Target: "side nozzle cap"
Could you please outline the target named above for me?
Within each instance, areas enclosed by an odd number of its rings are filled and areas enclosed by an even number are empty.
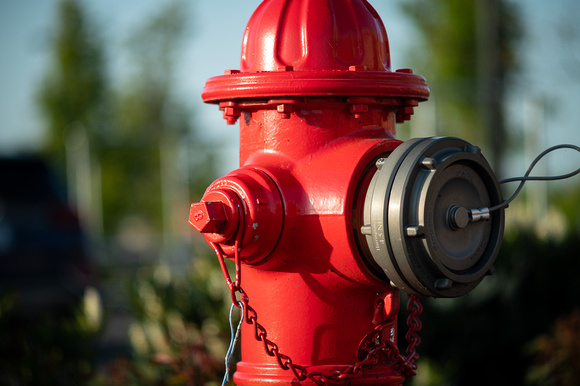
[[[471,208],[489,208],[503,201],[498,182],[488,163],[479,151],[473,151],[474,147],[462,139],[446,137],[428,138],[415,138],[404,143],[394,150],[375,173],[367,191],[364,203],[362,232],[372,261],[382,268],[389,281],[406,292],[422,296],[439,297],[455,297],[464,295],[473,289],[491,272],[501,244],[504,226],[504,209],[485,213]]]

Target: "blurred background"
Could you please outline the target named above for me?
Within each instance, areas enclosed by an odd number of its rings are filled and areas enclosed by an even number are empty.
[[[216,259],[187,221],[190,203],[198,200],[210,182],[238,166],[237,128],[225,124],[216,106],[202,104],[200,93],[207,78],[238,68],[242,35],[248,19],[261,1],[84,0],[0,1],[0,359],[0,385],[221,384],[223,360],[229,341],[229,295]],[[370,1],[382,17],[390,39],[393,68],[409,68],[426,77],[433,96],[420,105],[411,121],[398,127],[399,139],[431,135],[455,135],[480,146],[500,178],[522,175],[532,159],[546,147],[561,143],[580,144],[580,27],[576,21],[580,6],[575,0],[441,0]],[[506,211],[506,234],[495,272],[471,294],[459,299],[425,300],[419,373],[411,385],[576,385],[580,383],[580,258],[580,179],[530,183]],[[540,162],[533,174],[562,174],[580,167],[580,155],[565,149]],[[504,186],[506,197],[516,186]]]

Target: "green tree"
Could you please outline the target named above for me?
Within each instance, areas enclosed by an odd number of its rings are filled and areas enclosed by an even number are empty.
[[[437,108],[437,134],[462,137],[475,144],[481,144],[487,150],[488,158],[496,170],[500,169],[506,144],[507,132],[502,111],[506,87],[509,77],[517,68],[515,49],[521,35],[521,29],[514,4],[504,0],[485,1],[481,0],[447,0],[441,1],[419,0],[407,0],[400,3],[403,10],[417,28],[422,40],[412,47],[410,54],[416,72],[426,76]]]
[[[38,95],[40,110],[47,126],[44,153],[48,156],[60,167],[65,167],[65,141],[75,127],[83,126],[91,142],[100,142],[102,125],[106,122],[107,110],[107,78],[103,48],[103,44],[95,28],[88,19],[77,0],[64,0],[59,3],[57,28],[52,45],[52,61],[51,66],[40,88]]]
[[[107,132],[110,112],[108,80],[103,42],[96,27],[87,16],[80,2],[76,0],[63,0],[58,4],[57,23],[51,44],[52,58],[49,68],[37,94],[39,109],[46,125],[45,140],[42,152],[62,175],[66,175],[68,190],[84,224],[92,235],[98,236],[102,229],[102,217],[100,201],[98,160],[104,145]]]
[[[102,160],[104,209],[106,213],[105,228],[114,231],[126,216],[139,216],[156,231],[171,231],[171,216],[176,202],[189,202],[189,189],[199,190],[197,181],[206,179],[213,169],[212,157],[199,158],[207,153],[194,154],[189,147],[196,137],[191,122],[191,112],[175,92],[175,62],[188,26],[186,3],[177,1],[169,4],[132,34],[127,41],[127,46],[133,66],[133,71],[117,92],[117,102],[115,108],[114,130],[110,138],[110,146]],[[191,160],[205,164],[205,170],[189,168]],[[187,217],[187,205],[181,213],[183,219]],[[183,181],[183,175],[187,175],[187,181]],[[180,164],[184,170],[178,171]]]
[[[186,3],[178,1],[170,2],[130,36],[126,45],[131,61],[133,72],[121,82],[117,90],[110,90],[103,42],[96,27],[87,16],[78,0],[64,0],[59,3],[57,28],[52,43],[52,62],[38,93],[39,107],[46,124],[46,137],[44,153],[68,178],[69,187],[77,201],[81,215],[91,230],[104,230],[105,235],[110,236],[117,232],[122,222],[129,218],[136,219],[153,233],[172,232],[176,202],[183,201],[182,216],[186,217],[190,193],[198,194],[207,183],[215,164],[211,151],[197,136],[191,122],[191,112],[176,93],[174,64],[188,26]],[[193,149],[189,148],[191,144],[199,144]]]

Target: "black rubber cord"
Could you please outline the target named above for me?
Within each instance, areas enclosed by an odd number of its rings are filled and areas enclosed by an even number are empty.
[[[513,177],[500,180],[498,184],[520,181],[520,183],[512,195],[501,203],[493,207],[489,208],[489,212],[504,208],[508,206],[510,202],[514,200],[520,192],[527,181],[552,181],[566,179],[574,176],[580,173],[580,167],[570,173],[553,176],[529,176],[535,166],[544,156],[553,151],[566,148],[580,152],[580,147],[572,144],[561,144],[549,148],[540,153],[532,162],[523,177]]]

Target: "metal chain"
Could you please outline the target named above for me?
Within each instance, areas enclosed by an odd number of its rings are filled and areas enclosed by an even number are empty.
[[[409,295],[409,299],[407,305],[407,310],[408,314],[407,323],[408,330],[406,334],[406,339],[408,346],[406,350],[407,360],[414,364],[419,357],[416,348],[420,343],[421,339],[417,333],[422,329],[422,324],[419,317],[423,310],[423,307],[420,302],[418,296],[414,295]],[[416,365],[414,365],[414,369],[416,369]]]
[[[321,372],[309,372],[304,366],[293,363],[291,357],[280,352],[278,345],[267,338],[267,331],[258,321],[258,315],[254,308],[249,305],[249,299],[241,287],[237,287],[241,297],[240,302],[245,310],[245,322],[254,326],[254,335],[256,340],[262,342],[267,355],[275,358],[280,368],[291,371],[300,382],[309,379],[318,385],[338,384],[345,381],[362,377],[364,368],[376,365],[379,361],[379,356],[383,355],[388,362],[392,362],[404,375],[408,379],[416,375],[417,366],[415,362],[419,357],[415,349],[420,344],[420,339],[417,333],[422,327],[419,318],[422,308],[418,296],[410,296],[407,308],[409,315],[407,322],[409,330],[406,336],[408,344],[406,357],[401,354],[397,346],[392,341],[376,342],[376,346],[370,350],[364,359],[342,370],[327,375]],[[379,324],[374,330],[379,337],[381,332],[387,324]]]
[[[235,281],[231,280],[225,261],[225,255],[218,244],[210,243],[217,255],[227,284],[230,290],[232,301],[234,306],[241,308],[242,312],[242,318],[247,323],[254,326],[254,334],[257,341],[263,342],[265,352],[270,356],[275,358],[279,366],[284,370],[290,370],[299,381],[309,379],[317,385],[339,384],[344,381],[355,379],[363,376],[363,369],[378,364],[381,355],[389,362],[393,363],[404,376],[408,379],[416,375],[417,366],[415,362],[419,357],[415,349],[421,342],[418,332],[422,326],[419,317],[423,309],[418,296],[413,295],[409,296],[407,307],[409,315],[407,319],[408,331],[406,335],[408,346],[406,351],[407,357],[403,356],[393,341],[389,340],[383,342],[379,341],[380,333],[388,325],[379,323],[373,330],[376,334],[375,345],[367,354],[365,358],[341,371],[336,371],[330,374],[325,374],[321,372],[310,372],[302,365],[294,364],[290,357],[280,352],[278,345],[267,338],[267,331],[258,321],[258,315],[254,308],[249,305],[249,299],[241,286],[240,253],[241,235],[239,234],[234,243]],[[237,300],[237,292],[241,297]]]

